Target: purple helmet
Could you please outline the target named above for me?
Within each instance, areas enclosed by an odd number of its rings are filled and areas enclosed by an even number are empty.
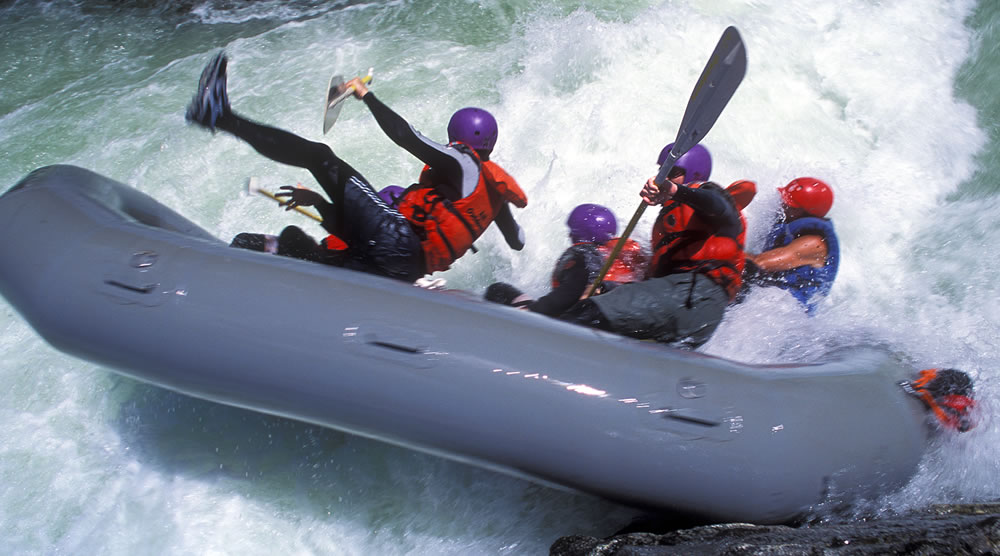
[[[571,240],[574,243],[594,242],[599,243],[604,243],[611,239],[617,232],[617,222],[611,210],[601,205],[587,203],[579,205],[573,209],[568,218],[567,223]]]
[[[493,150],[498,134],[498,128],[495,118],[487,111],[480,108],[468,107],[455,111],[447,127],[449,142],[461,142],[476,150],[482,150],[488,153]]]
[[[700,182],[707,181],[710,177],[712,166],[711,156],[707,148],[699,144],[697,144],[678,159],[674,167],[683,169],[685,173],[685,183],[692,182]],[[674,143],[671,143],[664,147],[659,156],[657,162],[658,165],[662,165]]]
[[[395,208],[401,199],[405,191],[405,189],[397,185],[389,185],[379,191],[378,196],[390,207]]]

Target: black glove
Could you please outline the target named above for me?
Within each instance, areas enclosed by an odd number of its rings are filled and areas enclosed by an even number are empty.
[[[282,186],[279,188],[286,191],[276,193],[274,197],[288,197],[288,199],[280,203],[288,210],[292,210],[298,206],[312,206],[326,203],[326,200],[318,193],[309,189],[293,186]]]
[[[492,302],[507,305],[512,305],[515,299],[524,293],[515,287],[509,284],[502,282],[498,282],[490,285],[487,289],[484,295],[484,299]]]

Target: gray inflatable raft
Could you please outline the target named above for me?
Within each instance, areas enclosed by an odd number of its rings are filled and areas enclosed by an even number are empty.
[[[303,261],[232,248],[153,199],[125,185],[75,166],[50,166],[35,170],[0,198],[0,272],[0,293],[54,348],[134,378],[195,397],[321,425],[644,508],[682,512],[716,520],[776,523],[792,520],[823,502],[873,496],[901,487],[912,476],[926,446],[925,416],[920,404],[897,386],[909,371],[879,351],[855,350],[827,364],[753,366],[620,337],[446,292],[425,290],[390,280]]]

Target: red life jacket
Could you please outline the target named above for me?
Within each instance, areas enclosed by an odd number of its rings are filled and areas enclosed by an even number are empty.
[[[348,249],[348,245],[341,239],[337,236],[332,234],[325,237],[322,243],[323,247],[329,250],[340,251]]]
[[[560,279],[567,271],[575,266],[578,257],[582,258],[587,273],[588,291],[605,263],[607,258],[620,238],[613,238],[602,244],[586,242],[574,244],[571,248],[566,250],[557,262],[552,277],[552,289],[560,287]],[[637,241],[628,238],[625,244],[606,274],[602,281],[602,287],[598,293],[604,293],[606,284],[614,283],[621,284],[644,280],[649,259],[648,254]]]
[[[973,398],[973,388],[968,376],[952,369],[941,370],[937,369],[929,369],[920,371],[918,378],[905,384],[904,389],[921,399],[934,414],[941,424],[949,428],[965,433],[976,426],[972,413],[976,407],[976,403]],[[955,380],[955,375],[961,375],[965,380]]]
[[[661,211],[652,231],[653,258],[650,268],[650,278],[683,272],[702,272],[726,289],[730,299],[734,299],[742,284],[742,274],[745,264],[744,246],[746,229],[746,223],[741,211],[750,202],[756,191],[755,183],[747,181],[737,181],[726,189],[738,210],[742,230],[736,238],[714,235],[708,225],[701,220],[691,207],[675,201],[668,202]],[[687,187],[700,188],[704,183],[690,183]]]
[[[427,273],[448,269],[453,262],[463,255],[492,223],[505,202],[510,202],[521,209],[527,205],[527,198],[515,180],[498,165],[490,161],[481,161],[476,152],[461,144],[451,144],[476,158],[480,170],[478,184],[470,195],[451,202],[436,190],[429,167],[425,167],[421,174],[419,183],[409,188],[400,201],[398,209],[417,230],[421,235]]]
[[[649,257],[638,242],[632,239],[627,239],[623,247],[602,280],[606,282],[628,283],[635,282],[645,279]],[[621,238],[614,238],[599,246],[599,251],[605,260]]]

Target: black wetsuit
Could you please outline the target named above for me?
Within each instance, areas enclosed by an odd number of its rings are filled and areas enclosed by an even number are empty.
[[[553,274],[554,287],[547,294],[533,301],[516,305],[548,316],[556,316],[564,312],[577,303],[585,292],[588,285],[594,281],[604,261],[604,257],[596,243],[580,243],[567,248],[558,259]],[[514,306],[514,300],[522,294],[520,290],[510,284],[499,282],[490,285],[484,295],[485,300]]]
[[[588,285],[595,279],[603,263],[604,257],[600,252],[596,243],[580,243],[572,246],[565,251],[557,262],[553,275],[554,285],[550,292],[538,299],[528,307],[532,311],[551,316],[559,315],[578,302],[585,292]]]
[[[346,242],[350,247],[343,263],[346,267],[412,282],[426,273],[421,244],[422,239],[401,213],[385,204],[362,174],[338,157],[327,144],[310,141],[286,131],[256,123],[228,111],[218,119],[217,127],[242,139],[263,155],[275,161],[309,170],[332,201],[332,205],[317,206],[324,220],[323,227]],[[459,199],[474,191],[479,179],[479,167],[474,158],[455,148],[438,144],[426,138],[369,92],[363,99],[381,128],[390,139],[432,168],[438,191],[451,201]],[[496,221],[510,244],[513,237],[520,240],[520,231],[505,203]]]

